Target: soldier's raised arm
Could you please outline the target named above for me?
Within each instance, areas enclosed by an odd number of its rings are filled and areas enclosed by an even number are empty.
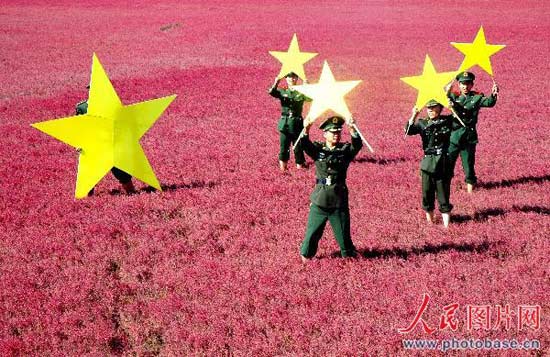
[[[485,96],[481,99],[480,103],[480,107],[492,107],[496,104],[499,91],[499,87],[498,87],[497,83],[493,83],[493,84],[490,96]]]
[[[347,126],[351,136],[350,152],[349,152],[351,160],[352,159],[356,156],[363,146],[363,142],[360,134],[356,129],[356,123],[354,118],[350,116],[346,121]]]
[[[303,122],[304,128],[304,134],[298,145],[300,145],[304,152],[313,159],[315,160],[317,156],[318,152],[318,151],[317,147],[313,144],[309,138],[309,132],[314,122],[314,120],[308,117],[306,117]]]
[[[412,108],[412,111],[411,116],[405,125],[405,135],[415,135],[419,133],[420,133],[419,129],[415,123],[416,120],[420,112],[420,111],[416,106]]]
[[[277,87],[281,80],[280,78],[276,77],[272,85],[268,90],[268,93],[272,96],[276,98],[280,98],[280,92],[279,92]]]

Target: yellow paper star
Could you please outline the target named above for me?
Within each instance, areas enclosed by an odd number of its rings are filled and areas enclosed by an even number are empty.
[[[422,74],[420,76],[404,77],[399,79],[418,90],[418,94],[415,106],[418,108],[422,108],[429,100],[434,99],[444,106],[448,106],[448,100],[444,88],[453,78],[457,72],[445,72],[437,73],[429,56],[427,54],[426,56]]]
[[[77,199],[86,197],[88,193],[105,175],[113,166],[160,190],[160,185],[139,143],[140,139],[176,97],[175,95],[124,106],[121,102],[108,77],[98,59],[94,53],[93,59],[88,106],[88,114],[52,120],[31,124],[37,129],[71,146],[82,149],[79,161],[75,195]]]
[[[505,47],[505,45],[493,45],[487,44],[484,32],[482,25],[472,43],[461,43],[451,42],[452,45],[465,55],[465,57],[458,71],[464,71],[476,65],[478,65],[490,75],[492,76],[493,74],[490,57]]]
[[[287,52],[273,51],[269,51],[270,54],[276,58],[282,63],[282,67],[278,75],[278,78],[281,78],[292,72],[296,73],[302,80],[306,80],[306,77],[303,65],[317,55],[317,53],[300,52],[300,50],[296,34],[294,34]]]
[[[327,61],[325,60],[320,78],[318,84],[305,84],[291,87],[296,90],[311,98],[312,102],[308,115],[310,118],[314,119],[318,117],[326,111],[331,110],[345,118],[349,118],[351,114],[345,101],[344,96],[359,84],[362,80],[348,81],[344,81],[336,82]]]

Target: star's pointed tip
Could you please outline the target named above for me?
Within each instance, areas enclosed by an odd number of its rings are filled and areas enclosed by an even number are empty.
[[[163,191],[160,183],[156,177],[155,175],[152,179],[145,181],[141,181],[147,184],[151,187],[155,188],[157,190],[162,192]]]
[[[177,97],[177,95],[175,94],[171,94],[173,95],[170,95],[166,97],[168,101],[168,105],[170,105]]]

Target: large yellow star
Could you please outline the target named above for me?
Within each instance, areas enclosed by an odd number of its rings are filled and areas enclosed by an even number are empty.
[[[87,114],[52,120],[31,124],[37,129],[71,146],[82,149],[79,161],[75,197],[80,198],[86,197],[88,193],[105,175],[112,167],[116,167],[126,172],[136,178],[160,190],[160,185],[139,143],[140,139],[147,131],[175,98],[175,95],[124,106],[121,102],[108,77],[98,59],[94,53],[93,60]]]
[[[344,96],[359,84],[362,80],[346,81],[337,82],[334,77],[327,62],[325,60],[320,78],[318,84],[305,84],[291,87],[296,90],[311,98],[312,103],[307,117],[314,119],[318,117],[326,111],[331,110],[345,118],[349,118],[351,115],[350,111],[345,101]]]
[[[464,71],[476,65],[478,65],[490,75],[492,76],[493,74],[490,57],[505,47],[505,45],[493,45],[487,44],[484,32],[482,25],[472,43],[461,43],[451,42],[452,45],[465,55],[465,57],[458,71]]]
[[[415,106],[418,108],[422,108],[429,100],[433,99],[445,106],[448,106],[448,99],[444,87],[453,79],[457,72],[445,72],[437,73],[429,56],[427,54],[426,56],[422,74],[418,76],[407,77],[399,78],[404,82],[418,90],[418,94]]]
[[[301,52],[300,51],[296,34],[294,34],[287,52],[273,51],[269,51],[270,54],[276,58],[282,63],[282,67],[277,77],[281,78],[292,72],[296,73],[302,80],[306,80],[306,77],[303,65],[317,55],[317,53]]]

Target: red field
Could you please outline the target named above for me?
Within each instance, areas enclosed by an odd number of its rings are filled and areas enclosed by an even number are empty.
[[[58,2],[12,1],[0,7],[0,355],[348,355],[412,355],[403,346],[402,339],[496,339],[539,340],[541,347],[520,355],[549,355],[549,314],[550,192],[548,99],[550,6],[542,1],[485,1],[467,2],[389,1],[293,2],[215,1],[137,1],[115,6],[111,1]],[[356,260],[341,260],[330,227],[325,232],[316,261],[304,266],[299,257],[315,175],[313,169],[281,175],[277,168],[279,104],[265,92],[280,68],[268,50],[286,50],[295,31],[303,51],[320,53],[305,68],[314,83],[326,58],[337,80],[364,80],[348,97],[350,108],[376,154],[363,150],[348,172],[353,240],[361,254]],[[471,42],[482,24],[489,43],[508,45],[491,59],[502,94],[495,108],[480,111],[477,169],[481,187],[472,195],[466,194],[460,165],[452,185],[453,223],[449,230],[427,225],[420,204],[419,162],[422,155],[419,137],[403,138],[403,127],[417,94],[398,78],[420,74],[427,52],[440,72],[455,70],[464,57],[448,42]],[[178,97],[141,142],[165,191],[151,192],[138,182],[139,194],[125,196],[110,173],[97,187],[93,198],[73,200],[78,156],[74,149],[30,127],[31,123],[73,115],[75,103],[86,98],[93,51],[97,53],[125,105],[176,93]],[[511,326],[477,330],[467,329],[468,306],[509,306]],[[427,335],[419,324],[409,335],[397,333],[412,322],[425,294],[432,297],[422,318],[436,332]],[[540,328],[520,323],[519,309],[525,305],[540,306]],[[458,303],[456,331],[439,323],[445,306]],[[492,83],[488,75],[476,68],[476,88],[488,94]],[[473,355],[517,355],[519,351],[469,351]]]

